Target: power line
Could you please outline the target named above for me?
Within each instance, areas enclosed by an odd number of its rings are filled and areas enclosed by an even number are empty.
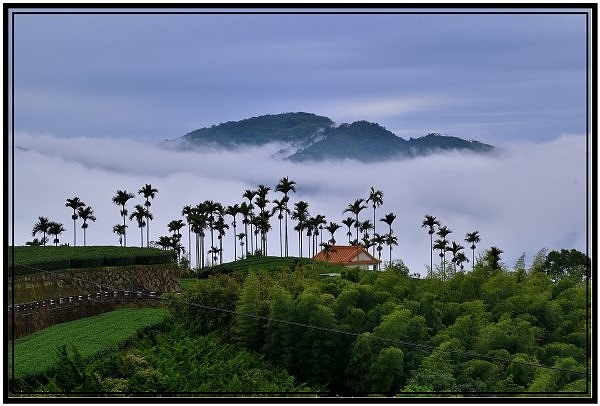
[[[149,293],[137,291],[137,293],[147,298],[158,299],[164,302],[176,303],[209,310],[268,321],[327,332],[355,337],[363,337],[369,339],[378,340],[392,344],[408,346],[434,351],[440,351],[465,356],[493,361],[498,361],[506,363],[512,363],[536,368],[540,368],[565,372],[581,375],[591,376],[590,373],[583,372],[555,366],[551,366],[506,358],[481,354],[471,351],[456,349],[444,349],[426,344],[383,337],[370,334],[346,331],[333,328],[312,325],[304,323],[237,311],[219,307],[200,304],[178,299],[162,297],[158,297]],[[67,275],[63,275],[62,279],[69,278],[95,285],[108,290],[118,290],[107,286],[102,286],[95,282]],[[27,268],[43,272],[48,273],[54,276],[58,273],[24,265],[19,265]]]

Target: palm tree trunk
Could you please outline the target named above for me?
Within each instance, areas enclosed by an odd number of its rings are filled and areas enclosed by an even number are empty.
[[[288,215],[286,210],[285,217],[285,255],[286,257],[289,255],[288,250]]]
[[[74,230],[74,246],[76,246],[76,222],[75,218],[73,218]],[[73,216],[75,216],[75,209],[73,213]]]
[[[374,204],[373,209],[373,236],[375,236],[376,230],[376,209]],[[375,244],[373,247],[373,257],[375,254]]]
[[[433,250],[432,235],[434,235],[430,233],[430,266],[429,277],[431,278],[433,274]]]
[[[236,242],[237,235],[235,221],[235,217],[233,225],[234,224],[233,228],[234,234],[233,232],[234,246],[234,261],[237,260],[237,240]]]
[[[280,256],[283,257],[283,251],[282,234],[282,222],[280,218],[279,221],[279,227],[280,245]]]
[[[126,220],[125,207],[123,204],[122,208],[123,207],[122,211],[123,213],[123,224],[124,228],[123,233],[123,246],[127,247],[126,242]]]

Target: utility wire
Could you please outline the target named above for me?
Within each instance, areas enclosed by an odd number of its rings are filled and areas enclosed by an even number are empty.
[[[392,344],[408,346],[434,351],[439,351],[465,356],[493,361],[497,361],[522,365],[536,368],[540,368],[565,372],[581,375],[591,376],[590,373],[583,372],[555,366],[550,366],[500,357],[481,354],[471,351],[456,349],[441,349],[432,345],[377,336],[371,333],[367,336],[365,332],[361,333],[346,331],[333,328],[312,325],[304,323],[237,311],[229,309],[195,303],[179,299],[164,297],[158,297],[146,292],[136,292],[141,293],[142,297],[158,299],[164,302],[176,303],[204,309],[214,311],[279,323],[317,330],[332,333],[356,337],[361,337],[386,342]],[[95,282],[83,279],[65,275],[66,279],[70,278],[85,282],[111,290],[117,290],[119,289],[102,286]],[[27,268],[55,275],[57,273],[25,265],[19,265]]]

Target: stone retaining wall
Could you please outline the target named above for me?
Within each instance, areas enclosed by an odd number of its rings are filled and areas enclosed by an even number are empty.
[[[9,306],[7,324],[10,338],[17,338],[56,324],[113,310],[119,306],[131,304],[155,305],[161,302],[155,297],[149,296],[149,292],[180,292],[179,271],[176,264],[157,264],[155,265],[140,265],[86,269],[74,269],[57,272],[45,272],[17,277],[14,279],[15,307]],[[13,288],[13,281],[8,279],[9,297],[12,298]],[[36,298],[58,296],[50,299],[36,300]],[[20,297],[26,297],[31,299],[20,300]]]
[[[157,264],[155,265],[137,265],[118,267],[106,267],[87,269],[74,269],[57,272],[50,271],[15,277],[14,283],[15,303],[62,295],[63,296],[85,294],[92,292],[108,290],[149,291],[166,292],[175,292],[180,291],[178,267],[174,264]],[[8,283],[9,297],[12,297],[12,281],[9,277]]]
[[[136,304],[147,306],[162,305],[159,296],[156,292],[126,291],[105,291],[92,294],[55,298],[9,306],[7,317],[9,339],[21,337],[55,324],[74,320],[95,315],[113,310],[120,306]]]

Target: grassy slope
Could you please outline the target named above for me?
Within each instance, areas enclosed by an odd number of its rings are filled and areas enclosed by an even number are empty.
[[[121,345],[134,336],[137,331],[159,324],[167,318],[169,313],[166,309],[158,308],[125,308],[95,316],[56,325],[14,341],[14,377],[21,378],[28,376],[38,376],[50,370],[53,366],[56,359],[56,349],[64,344],[74,344],[84,358],[93,356],[105,350]],[[12,379],[12,342],[8,344],[8,376]]]

